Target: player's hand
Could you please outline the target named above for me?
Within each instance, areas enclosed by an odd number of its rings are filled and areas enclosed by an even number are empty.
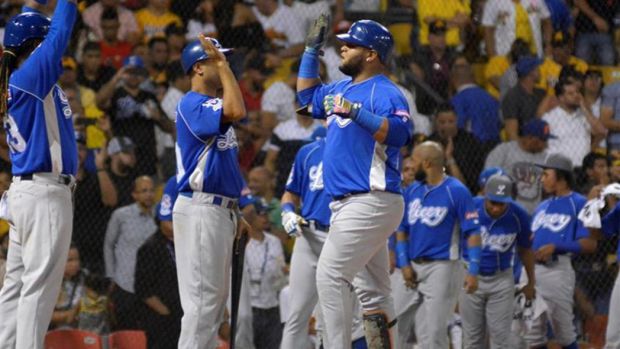
[[[520,290],[523,293],[526,299],[526,300],[530,301],[535,298],[536,293],[534,284],[529,282]]]
[[[199,39],[203,48],[207,54],[208,59],[215,61],[217,63],[226,62],[226,56],[221,52],[217,48],[210,39],[212,39],[201,33],[198,36]]]
[[[300,237],[302,231],[301,224],[307,224],[304,218],[291,211],[282,212],[282,224],[286,232],[290,236]]]
[[[547,244],[538,249],[535,253],[535,257],[537,261],[544,262],[545,262],[549,261],[555,251],[555,245],[553,244]]]
[[[604,19],[599,16],[596,16],[593,21],[594,24],[599,32],[604,33],[608,32],[609,31],[609,27],[608,23]]]
[[[95,161],[96,169],[99,170],[104,170],[106,166],[106,162],[108,158],[108,155],[106,147],[102,147],[102,148],[95,152]]]
[[[325,96],[323,102],[326,115],[329,116],[334,114],[346,118],[350,118],[355,119],[355,118],[360,107],[358,103],[354,103],[346,99],[342,95],[338,94],[339,95],[329,95]]]
[[[471,294],[475,292],[478,288],[478,280],[477,276],[473,276],[473,275],[468,274],[465,276],[464,283],[464,289],[467,294]]]
[[[306,38],[305,47],[314,50],[321,55],[321,50],[325,44],[327,37],[329,33],[330,15],[327,13],[323,13],[315,21],[310,29],[308,34]]]
[[[406,265],[408,266],[402,266],[401,269],[402,274],[405,282],[405,286],[410,289],[414,289],[417,288],[418,283],[417,279],[417,275],[413,269],[410,265]]]

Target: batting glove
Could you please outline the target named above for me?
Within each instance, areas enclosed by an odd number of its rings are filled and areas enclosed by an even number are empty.
[[[327,116],[334,115],[338,115],[345,118],[356,119],[358,112],[361,107],[361,103],[355,103],[348,100],[339,94],[337,95],[326,95],[323,102],[325,111]]]
[[[321,50],[325,44],[329,30],[330,18],[329,14],[324,13],[319,16],[315,21],[310,29],[305,42],[306,50],[312,52],[322,54]]]
[[[300,237],[302,231],[301,224],[307,224],[304,218],[291,211],[282,212],[282,224],[286,232],[290,236]]]
[[[616,183],[615,183],[607,185],[603,190],[602,189],[601,196],[605,196],[610,195],[620,196],[620,184]]]

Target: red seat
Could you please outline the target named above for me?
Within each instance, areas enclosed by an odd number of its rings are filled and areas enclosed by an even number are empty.
[[[147,349],[147,339],[145,333],[142,331],[118,331],[109,335],[109,349]]]
[[[78,330],[70,329],[68,330],[55,330],[51,331],[46,334],[44,348],[47,349],[65,349],[69,348],[74,349],[102,349],[102,340],[100,336],[95,333]]]

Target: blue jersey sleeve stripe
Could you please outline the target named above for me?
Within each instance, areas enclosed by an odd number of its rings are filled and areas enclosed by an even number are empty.
[[[13,84],[9,84],[9,86],[20,91],[29,95],[35,98],[39,101],[43,103],[43,99],[38,96],[33,92],[32,92],[20,87]]]
[[[210,137],[207,139],[203,139],[197,135],[196,134],[192,129],[187,121],[183,115],[183,114],[180,109],[181,108],[177,108],[178,115],[180,116],[183,122],[187,128],[190,133],[198,140],[206,144],[209,143],[210,139],[214,137]]]

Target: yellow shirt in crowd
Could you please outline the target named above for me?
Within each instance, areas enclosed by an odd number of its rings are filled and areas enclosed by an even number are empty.
[[[529,18],[527,11],[520,2],[514,2],[515,8],[515,21],[516,27],[515,31],[517,39],[521,39],[528,43],[532,52],[536,52],[536,46]]]
[[[507,71],[510,66],[510,62],[506,56],[493,56],[488,62],[485,67],[484,72],[485,89],[493,96],[499,100],[500,94],[499,90],[492,85],[490,81],[491,77],[500,77]]]
[[[471,13],[470,0],[445,0],[441,1],[435,0],[418,0],[418,14],[420,25],[420,32],[419,40],[422,45],[428,45],[428,25],[424,20],[424,18],[431,17],[436,17],[440,19],[449,20],[460,12],[469,16]],[[448,46],[458,46],[461,42],[458,28],[450,28],[446,33],[446,41]]]
[[[182,20],[175,14],[169,11],[162,15],[154,15],[147,7],[136,12],[136,19],[139,27],[143,34],[145,39],[147,40],[154,36],[163,36],[166,28],[168,25],[173,23],[179,26],[183,26]]]
[[[560,73],[563,67],[548,56],[541,65],[540,70],[541,79],[537,85],[537,87],[541,88],[546,90],[548,95],[555,95],[554,87],[557,82],[559,78]],[[569,59],[568,64],[574,66],[576,70],[583,74],[588,70],[588,64],[584,61],[572,55]]]

